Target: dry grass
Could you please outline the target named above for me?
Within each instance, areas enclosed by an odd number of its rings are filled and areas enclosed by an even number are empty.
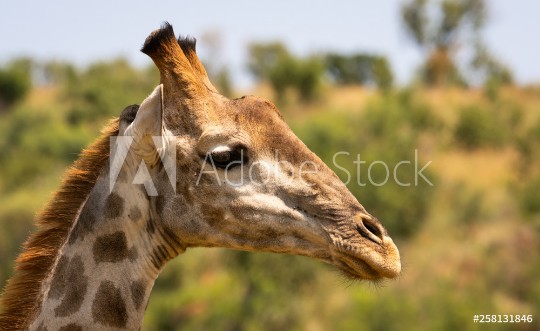
[[[464,182],[473,189],[482,190],[490,190],[496,187],[504,187],[511,181],[516,179],[514,167],[517,157],[516,151],[512,149],[498,150],[485,149],[472,152],[454,149],[438,153],[438,155],[434,155],[432,166],[436,172],[443,175],[443,180],[447,182]]]
[[[59,99],[60,89],[56,86],[45,86],[32,89],[28,96],[24,101],[26,105],[32,108],[38,109],[46,109],[46,107],[44,108],[43,105],[48,105],[57,103]]]

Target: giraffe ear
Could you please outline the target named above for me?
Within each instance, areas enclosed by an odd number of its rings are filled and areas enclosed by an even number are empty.
[[[133,151],[144,159],[147,163],[154,164],[158,157],[158,150],[155,148],[160,148],[160,146],[156,146],[155,143],[156,139],[152,137],[162,137],[164,132],[163,117],[163,85],[159,84],[153,91],[142,103],[139,108],[133,121],[125,132],[134,137],[133,145],[134,147]]]
[[[132,133],[134,137],[155,136],[160,136],[163,128],[163,85],[159,84],[153,91],[142,103],[139,108],[132,124]]]

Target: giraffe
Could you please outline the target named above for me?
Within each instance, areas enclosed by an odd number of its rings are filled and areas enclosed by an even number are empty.
[[[3,312],[0,316],[0,330],[136,330],[140,329],[153,284],[167,262],[192,247],[219,247],[251,251],[263,251],[308,256],[333,265],[347,276],[356,279],[377,280],[397,277],[401,270],[399,251],[377,218],[368,213],[333,172],[293,134],[272,102],[250,95],[231,100],[222,96],[212,84],[196,54],[194,38],[176,38],[171,24],[164,23],[161,28],[151,33],[145,41],[141,51],[150,56],[160,72],[160,83],[140,105],[127,106],[104,130],[101,137],[83,152],[67,173],[60,188],[37,218],[40,229],[30,237],[17,261],[16,274],[9,282],[2,297]],[[117,143],[119,138],[127,138],[130,143],[122,150]],[[126,151],[120,163],[113,162],[119,150]]]

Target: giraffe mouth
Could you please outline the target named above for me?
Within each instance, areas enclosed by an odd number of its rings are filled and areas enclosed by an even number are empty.
[[[350,279],[362,279],[375,281],[387,278],[395,278],[400,275],[401,267],[399,252],[392,240],[386,235],[383,241],[377,244],[370,242],[364,243],[357,247],[345,247],[342,245],[336,245],[336,248],[332,253],[333,264]]]
[[[348,278],[353,279],[357,279],[378,280],[383,278],[376,270],[371,267],[367,263],[362,260],[358,259],[354,259],[346,257],[336,262],[337,266],[344,275]]]

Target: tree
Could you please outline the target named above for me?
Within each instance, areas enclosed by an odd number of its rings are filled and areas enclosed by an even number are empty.
[[[326,56],[326,69],[329,75],[337,84],[344,85],[350,84],[371,85],[375,85],[384,90],[389,89],[393,83],[393,74],[385,57],[360,53],[349,56],[335,53],[331,53]]]
[[[249,45],[249,53],[248,68],[257,80],[263,80],[268,78],[275,67],[290,60],[292,56],[284,45],[279,42],[274,42],[270,43],[254,43]]]
[[[276,42],[264,44],[251,44],[249,47],[249,57],[248,68],[255,78],[260,81],[268,81],[276,93],[279,101],[284,101],[286,90],[291,87],[297,91],[302,101],[308,101],[312,100],[317,96],[324,72],[324,66],[321,59],[315,56],[311,56],[306,58],[301,58],[293,56],[282,43]]]
[[[496,99],[498,88],[503,85],[509,85],[513,83],[514,79],[511,70],[496,58],[483,43],[480,42],[475,45],[475,54],[471,62],[472,71],[475,75],[475,79],[483,83],[488,96],[492,99]]]
[[[21,99],[25,96],[32,86],[31,77],[33,62],[28,59],[23,58],[12,61],[4,68],[0,68],[0,110],[2,104],[9,106]]]
[[[425,83],[432,86],[464,84],[464,80],[460,74],[454,58],[454,53],[465,48],[467,44],[475,44],[467,42],[469,38],[480,40],[480,31],[486,20],[487,7],[484,0],[412,0],[402,5],[401,14],[405,29],[409,36],[424,53],[427,58],[422,77]]]
[[[66,62],[57,61],[53,60],[45,63],[41,65],[41,69],[44,83],[51,85],[69,84],[73,83],[77,76],[77,71],[74,65],[70,63]]]

